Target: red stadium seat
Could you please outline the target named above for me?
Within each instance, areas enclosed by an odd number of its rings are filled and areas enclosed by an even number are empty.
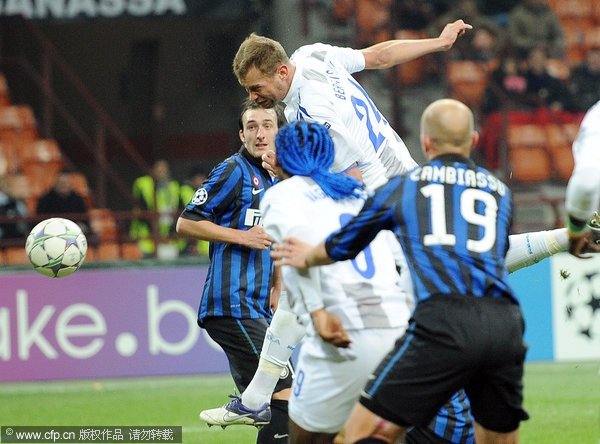
[[[35,117],[32,108],[28,106],[21,106],[13,105],[0,108],[0,140],[21,147],[25,142],[36,140],[38,136]]]
[[[25,250],[24,246],[20,247],[7,247],[4,252],[5,260],[8,265],[24,265],[31,264]]]
[[[509,147],[508,153],[509,159],[509,165],[508,176],[510,181],[514,181],[519,183],[528,184],[545,182],[551,178],[551,165],[549,156],[543,147],[537,147],[533,146],[529,147],[519,146]]]
[[[407,86],[414,85],[422,82],[426,74],[427,64],[427,57],[421,57],[401,64],[393,68],[393,72],[395,72],[400,83]],[[426,33],[423,31],[409,30],[398,30],[395,35],[395,39],[420,39],[426,37]]]
[[[74,190],[83,197],[87,204],[89,209],[93,206],[93,202],[92,195],[86,176],[83,174],[78,172],[70,173],[71,184]]]
[[[465,61],[448,61],[447,66],[448,92],[450,96],[464,102],[468,105],[475,108],[479,108],[486,88],[488,84],[488,74],[484,65],[473,61],[463,60]]]
[[[586,49],[592,49],[600,48],[600,26],[593,26],[586,30],[584,36],[584,44]]]
[[[547,143],[547,136],[545,127],[541,125],[531,124],[524,124],[522,125],[509,125],[507,132],[507,141],[509,147],[545,147]]]
[[[547,136],[548,142],[548,146],[562,146],[566,145],[571,146],[576,136],[578,129],[578,125],[575,123],[568,123],[566,124],[549,124],[545,125]]]
[[[96,260],[101,261],[116,261],[120,260],[120,256],[119,245],[117,242],[101,242],[97,247],[95,256]]]
[[[559,18],[583,18],[590,17],[593,13],[594,0],[549,0],[548,3],[551,8]]]
[[[19,168],[19,164],[18,151],[16,147],[12,145],[4,143],[0,143],[0,177],[4,176],[8,174],[14,174],[18,172]]]
[[[348,20],[354,13],[354,0],[333,0],[333,15],[336,19],[341,20]]]
[[[3,73],[0,73],[0,107],[4,107],[10,105],[9,91],[7,82],[5,77]]]
[[[98,236],[101,242],[108,241],[116,241],[118,234],[118,229],[116,221],[112,211],[106,208],[93,208],[88,210],[90,225],[91,230]]]
[[[556,178],[566,183],[568,181],[572,174],[574,166],[574,161],[572,153],[572,149],[570,144],[559,145],[549,146],[548,150],[551,159],[552,165]]]
[[[359,46],[368,45],[381,41],[389,39],[390,15],[391,0],[355,0],[355,9],[357,32],[357,42]]]
[[[128,242],[121,244],[121,254],[123,259],[128,260],[140,260],[144,257],[141,252],[137,243],[131,242]]]
[[[564,81],[568,79],[570,74],[570,66],[568,62],[560,59],[551,58],[546,61],[546,67],[550,75],[554,77]]]

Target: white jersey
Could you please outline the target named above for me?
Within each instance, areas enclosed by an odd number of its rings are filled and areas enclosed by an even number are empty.
[[[581,124],[579,132],[573,144],[573,152],[575,167],[567,187],[565,207],[569,215],[581,220],[588,220],[594,212],[599,209],[600,191],[600,100],[587,112]]]
[[[377,108],[366,92],[350,74],[365,69],[365,60],[361,51],[349,48],[344,48],[319,43],[299,48],[291,57],[296,69],[289,92],[283,100],[286,106],[285,113],[288,122],[303,120],[320,123],[328,127],[335,144],[335,158],[332,171],[337,172],[358,166],[362,174],[364,183],[372,189],[384,184],[388,178],[408,171],[417,165],[404,143]]]
[[[292,267],[282,267],[282,276],[292,310],[301,317],[319,308],[324,308],[336,315],[347,330],[378,328],[397,328],[406,326],[410,315],[408,296],[399,286],[400,277],[396,271],[393,253],[389,247],[391,232],[381,232],[370,245],[353,260],[344,261],[321,267],[312,267],[302,272]],[[359,211],[363,204],[362,199],[350,199],[334,200],[325,195],[321,189],[310,177],[294,176],[279,183],[266,192],[260,204],[262,219],[266,232],[278,243],[291,235],[311,244],[320,243],[325,237],[345,223]]]

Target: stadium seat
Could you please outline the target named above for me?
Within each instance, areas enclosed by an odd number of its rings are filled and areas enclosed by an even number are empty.
[[[574,20],[568,19],[561,20],[566,42],[566,57],[568,62],[571,66],[582,61],[585,53],[585,45],[584,47],[586,33],[595,28],[595,24],[591,18],[579,18]]]
[[[546,66],[548,73],[552,76],[561,80],[565,81],[569,78],[570,72],[570,66],[568,62],[564,60],[553,58],[551,58],[546,61]]]
[[[29,214],[35,214],[36,207],[38,198],[43,192],[42,184],[38,181],[33,180],[29,177],[23,174],[11,174],[6,177],[9,187],[12,191],[15,197],[23,200],[26,204]]]
[[[573,171],[574,163],[571,145],[569,144],[564,144],[560,145],[548,145],[548,151],[550,156],[555,177],[559,180],[566,183],[570,178]]]
[[[426,74],[427,66],[427,57],[421,57],[405,63],[403,63],[394,67],[392,72],[397,76],[398,80],[402,85],[409,86],[417,84],[422,82]],[[419,39],[427,37],[425,31],[409,30],[398,30],[395,35],[395,39]]]
[[[578,129],[578,125],[575,123],[566,123],[564,124],[549,124],[545,125],[545,129],[547,134],[548,146],[562,146],[566,145],[571,146],[576,136]]]
[[[38,138],[35,116],[31,107],[22,105],[12,105],[0,108],[0,140],[21,147],[24,143],[35,140]]]
[[[25,251],[24,245],[17,247],[7,247],[4,252],[5,260],[8,265],[25,265],[30,264],[29,260]]]
[[[549,0],[548,3],[550,7],[560,19],[569,18],[586,18],[591,16],[593,12],[593,7],[595,0]]]
[[[354,13],[354,0],[333,0],[333,7],[332,12],[334,18],[345,21],[352,17]]]
[[[370,45],[377,42],[389,39],[390,15],[391,0],[355,0],[356,29],[356,35],[358,46],[366,45]]]
[[[512,181],[524,184],[528,184],[539,183],[547,181],[551,178],[551,165],[549,155],[542,146],[533,146],[529,147],[523,146],[513,146],[508,149],[509,164],[508,177]]]
[[[0,107],[4,107],[10,105],[9,91],[7,82],[5,77],[3,73],[0,73]]]
[[[0,177],[10,174],[14,174],[18,172],[19,166],[18,152],[16,147],[12,145],[4,143],[0,143]]]
[[[461,61],[456,61],[452,60],[447,62],[448,94],[452,97],[462,101],[468,105],[477,109],[480,105],[486,88],[488,84],[488,74],[484,66],[477,62],[465,60]]]
[[[539,147],[543,148],[547,143],[547,136],[545,126],[533,124],[524,124],[522,125],[509,125],[507,131],[507,142],[509,147]]]
[[[123,259],[128,260],[142,260],[143,256],[141,252],[137,243],[131,242],[126,242],[121,244],[121,254]]]
[[[89,208],[93,207],[93,203],[92,194],[86,177],[84,174],[77,172],[72,172],[70,175],[71,183],[74,190],[83,197],[87,204]]]
[[[40,139],[24,143],[19,151],[20,163],[22,172],[28,176],[30,180],[39,182],[41,187],[45,191],[49,190],[54,184],[56,176],[64,167],[64,163],[61,152],[56,141],[48,139]]]
[[[120,256],[119,245],[117,242],[100,242],[96,249],[96,260],[101,261],[116,261],[120,260]]]
[[[53,139],[37,139],[37,140],[25,143],[19,153],[20,161],[24,163],[31,162],[47,162],[58,161],[62,162],[62,154],[57,142]]]
[[[115,241],[118,236],[118,229],[116,221],[112,211],[106,208],[90,208],[88,212],[91,230],[97,235],[101,242],[110,241]]]
[[[593,26],[586,30],[584,36],[584,45],[586,49],[592,49],[600,48],[600,26]]]
[[[593,10],[592,12],[594,20],[597,25],[600,25],[600,2],[594,2]]]

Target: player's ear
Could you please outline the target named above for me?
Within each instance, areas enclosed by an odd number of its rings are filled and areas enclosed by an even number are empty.
[[[422,150],[426,157],[428,157],[428,155],[431,151],[431,141],[430,137],[426,134],[425,133],[421,133],[420,135],[421,143]]]
[[[479,133],[477,131],[473,131],[471,138],[471,144],[470,148],[472,149],[476,147],[480,137]]]
[[[244,145],[244,147],[246,143],[244,134],[243,130],[239,130],[239,136],[241,141]]]
[[[287,65],[285,64],[281,64],[283,65],[280,65],[277,71],[277,72],[279,76],[282,80],[288,77],[289,71],[289,69]]]

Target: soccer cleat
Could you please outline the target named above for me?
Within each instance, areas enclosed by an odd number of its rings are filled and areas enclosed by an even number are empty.
[[[224,428],[230,425],[243,425],[262,426],[268,424],[271,419],[271,410],[269,404],[265,403],[261,408],[254,410],[248,408],[242,404],[241,397],[234,395],[228,395],[234,399],[222,407],[202,411],[199,415],[200,419],[206,422],[209,426],[218,425]]]

